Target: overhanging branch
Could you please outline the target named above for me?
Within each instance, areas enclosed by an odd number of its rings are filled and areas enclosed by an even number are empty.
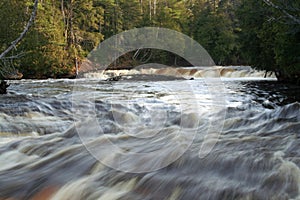
[[[298,24],[300,24],[300,19],[288,13],[285,9],[280,7],[280,6],[274,4],[272,1],[268,0],[263,0],[263,2],[264,2],[268,5],[278,10],[284,14],[286,16]]]
[[[0,58],[0,60],[4,58],[6,55],[7,54],[16,47],[17,44],[24,38],[26,34],[29,30],[29,29],[32,25],[36,17],[38,5],[38,0],[35,0],[34,5],[34,7],[30,18],[26,26],[23,31],[17,39],[11,43],[11,44],[5,51],[1,53]]]

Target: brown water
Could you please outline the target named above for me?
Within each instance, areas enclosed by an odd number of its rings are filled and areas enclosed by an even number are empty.
[[[16,81],[11,83],[9,94],[0,98],[0,198],[31,199],[40,195],[52,195],[51,199],[91,199],[189,199],[250,199],[300,199],[300,87],[278,84],[273,80],[225,79],[213,87],[221,90],[209,91],[210,86],[202,78],[194,80],[150,81],[132,81],[126,80],[112,83],[95,79],[34,81],[30,80]],[[221,135],[212,139],[216,143],[212,150],[204,157],[199,157],[202,145],[208,135],[220,131]],[[221,98],[216,101],[215,95]]]

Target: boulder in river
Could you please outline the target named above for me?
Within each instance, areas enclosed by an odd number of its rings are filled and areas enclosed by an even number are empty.
[[[1,81],[0,84],[0,94],[6,94],[7,93],[7,89],[10,85],[9,83],[8,85],[6,81]]]

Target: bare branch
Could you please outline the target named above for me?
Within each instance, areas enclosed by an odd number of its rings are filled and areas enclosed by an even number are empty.
[[[5,59],[6,60],[7,59],[8,60],[12,59],[10,60],[14,59],[18,59],[24,56],[25,54],[25,52],[22,52],[16,55],[11,56],[2,58],[4,60]]]
[[[29,30],[29,29],[32,25],[35,19],[37,11],[38,4],[38,0],[35,0],[34,5],[34,7],[30,18],[26,26],[23,31],[17,39],[11,43],[11,44],[5,51],[1,53],[0,58],[1,59],[3,59],[7,53],[8,53],[15,48],[18,43],[24,38],[26,34]]]
[[[286,11],[287,10],[279,6],[274,4],[272,1],[268,0],[263,0],[263,2],[264,2],[268,5],[278,10],[284,14],[286,16],[298,24],[300,24],[300,19],[290,14]]]

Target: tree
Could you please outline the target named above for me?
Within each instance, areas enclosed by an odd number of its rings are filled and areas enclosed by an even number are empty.
[[[299,1],[289,0],[288,1],[278,0],[277,1],[278,4],[273,3],[273,1],[271,0],[263,0],[263,2],[267,4],[269,6],[277,10],[290,20],[297,24],[300,24],[300,18],[299,14],[300,10],[299,5]]]
[[[40,1],[26,0],[21,1],[13,0],[1,0],[0,5],[0,16],[3,21],[0,25],[0,48],[2,64],[0,71],[15,74],[18,69],[26,78],[67,77],[74,76],[81,63],[89,53],[103,40],[123,31],[138,27],[152,26],[168,28],[182,32],[192,37],[202,45],[211,55],[218,65],[246,64],[269,71],[276,71],[278,76],[293,79],[300,77],[299,68],[299,36],[300,2],[296,0],[158,0],[47,0]],[[171,53],[152,49],[140,49],[128,54],[114,63],[114,67],[133,65],[148,62],[159,62],[170,65],[177,65],[179,57]]]
[[[64,74],[68,74],[73,68],[73,62],[67,59],[67,53],[64,49],[66,41],[63,35],[63,29],[64,25],[60,13],[59,6],[59,2],[49,0],[45,0],[39,3],[38,14],[36,18],[35,24],[31,30],[30,30],[28,35],[20,45],[18,50],[26,54],[20,59],[18,67],[25,77],[30,78],[37,78],[56,77]]]
[[[142,13],[139,0],[120,0],[119,3],[120,8],[122,11],[122,15],[118,17],[122,17],[122,30],[129,30],[141,26],[142,17]]]
[[[35,12],[35,24],[30,30],[26,29],[27,37],[18,42],[17,48],[12,48],[11,54],[23,55],[18,57],[12,62],[8,61],[10,65],[18,69],[28,78],[64,77],[74,76],[81,62],[92,49],[96,47],[103,38],[101,27],[103,23],[102,13],[104,12],[102,7],[96,5],[96,1],[90,0],[80,0],[76,1],[72,0],[63,0],[59,1],[47,0],[43,0],[38,5],[34,6],[39,13]],[[10,42],[9,39],[10,35],[15,35],[14,33],[19,31],[20,27],[24,27],[24,19],[28,14],[28,10],[33,7],[32,0],[28,0],[20,2],[4,0],[0,5],[1,15],[3,14],[4,23],[2,31],[3,37],[0,38],[1,45],[0,50],[6,48]],[[14,21],[9,29],[5,29],[5,25],[9,24],[9,20]]]
[[[6,48],[0,55],[0,59],[2,63],[2,68],[0,68],[0,73],[4,78],[9,76],[11,78],[17,78],[19,75],[18,71],[15,70],[13,64],[11,65],[7,65],[9,64],[5,61],[17,58],[19,56],[14,56],[6,57],[6,55],[10,53],[12,50],[16,49],[16,47],[23,39],[26,35],[29,30],[29,29],[33,24],[36,17],[38,5],[38,0],[35,0],[33,7],[33,10],[29,20],[26,25],[24,29],[21,33],[19,37],[13,41],[11,43],[8,47],[3,47]],[[8,3],[7,0],[6,2],[2,2],[2,5],[0,6],[12,6],[10,5],[5,5],[5,3]],[[14,4],[16,5],[18,3],[14,1],[9,1],[9,3]],[[4,46],[7,41],[2,41],[4,42]],[[6,14],[5,12],[1,14]],[[3,10],[3,8],[0,9]]]
[[[283,2],[278,0],[276,5],[273,1],[261,0],[263,1],[246,0],[248,1],[243,1],[237,12],[240,19],[241,27],[242,31],[240,35],[240,39],[242,46],[243,57],[248,63],[257,68],[269,71],[275,71],[279,80],[290,81],[299,83],[300,71],[300,55],[299,51],[300,47],[300,27],[296,20],[299,14],[296,12],[300,7],[299,1],[290,0],[288,5]]]
[[[192,7],[193,17],[190,22],[191,31],[192,37],[202,45],[210,54],[217,64],[224,65],[237,62],[237,57],[236,53],[238,50],[239,46],[237,42],[237,37],[235,33],[235,24],[232,18],[233,10],[228,9],[231,4],[227,1],[213,1],[209,2],[205,1],[196,1]],[[227,2],[227,4],[224,3]]]
[[[7,54],[15,48],[17,44],[19,44],[29,30],[29,29],[32,25],[36,16],[38,4],[38,0],[35,0],[34,4],[34,8],[33,9],[32,14],[26,26],[23,31],[17,39],[13,41],[9,47],[4,51],[0,54],[0,59],[3,59],[6,55]]]

